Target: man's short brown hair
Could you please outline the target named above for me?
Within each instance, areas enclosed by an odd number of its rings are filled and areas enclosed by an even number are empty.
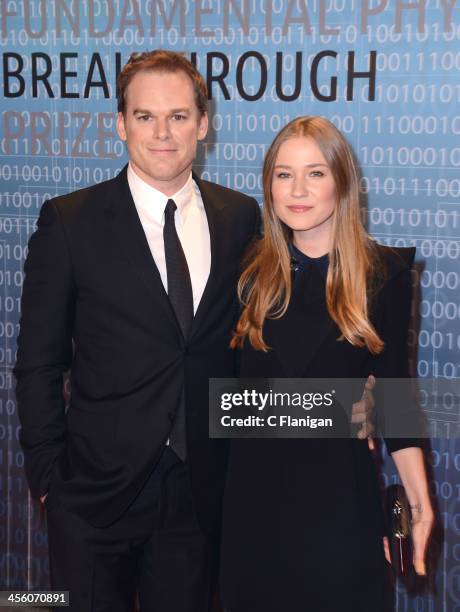
[[[192,83],[194,91],[196,107],[202,116],[207,112],[207,88],[204,79],[192,63],[186,58],[184,54],[166,50],[158,49],[156,50],[131,54],[129,59],[119,74],[117,80],[117,106],[118,112],[125,114],[126,108],[126,94],[129,84],[135,75],[141,72],[157,72],[170,73],[183,72],[189,77]]]

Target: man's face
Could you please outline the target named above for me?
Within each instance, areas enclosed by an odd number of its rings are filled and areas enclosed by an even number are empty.
[[[202,139],[206,136],[208,125],[207,115],[201,115],[196,106],[192,82],[185,73],[141,72],[134,76],[127,89],[125,114],[118,113],[117,130],[121,139],[126,141],[130,159],[134,170],[143,180],[166,195],[172,195],[182,187],[188,178],[196,152],[197,141]]]

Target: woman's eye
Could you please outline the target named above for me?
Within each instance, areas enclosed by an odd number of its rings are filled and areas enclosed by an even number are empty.
[[[281,172],[277,174],[277,178],[283,179],[288,178],[290,177],[289,173],[285,172]]]
[[[310,176],[315,177],[323,177],[324,175],[324,173],[322,171],[318,171],[318,170],[310,173]]]

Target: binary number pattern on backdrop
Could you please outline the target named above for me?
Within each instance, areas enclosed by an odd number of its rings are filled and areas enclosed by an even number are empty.
[[[29,502],[23,472],[23,456],[18,443],[18,426],[11,371],[14,362],[23,266],[29,236],[35,230],[38,211],[44,200],[115,176],[126,161],[125,150],[115,133],[114,77],[131,51],[162,47],[189,52],[208,81],[212,95],[210,135],[199,151],[197,169],[203,177],[261,198],[261,163],[269,142],[284,124],[298,114],[322,114],[330,118],[351,142],[362,167],[362,193],[367,205],[369,229],[381,243],[417,247],[419,263],[413,273],[414,291],[419,294],[410,335],[414,370],[420,377],[460,377],[458,355],[460,348],[459,263],[460,253],[460,145],[460,82],[460,9],[438,0],[426,0],[424,8],[405,8],[402,2],[387,3],[332,0],[292,3],[282,0],[246,2],[246,13],[241,2],[156,2],[100,1],[0,2],[0,44],[3,91],[0,143],[0,367],[0,541],[7,554],[2,557],[1,586],[38,588],[47,584],[46,528],[38,506]],[[411,597],[398,588],[398,610],[460,610],[459,479],[459,446],[454,440],[434,442],[430,459],[445,541],[436,581],[438,593]],[[454,418],[454,407],[426,407],[433,435],[446,436]],[[385,480],[392,481],[395,472],[386,461]]]

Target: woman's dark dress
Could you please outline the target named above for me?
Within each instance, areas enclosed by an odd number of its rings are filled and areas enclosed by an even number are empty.
[[[385,563],[382,544],[383,528],[379,486],[374,463],[367,442],[355,439],[232,439],[224,503],[221,577],[222,597],[225,609],[238,612],[377,612],[383,609]],[[314,260],[296,252],[302,269],[296,273],[291,301],[287,312],[281,319],[266,321],[263,337],[272,349],[267,353],[254,351],[247,341],[241,355],[241,377],[365,378],[372,372],[379,378],[408,376],[407,337],[411,298],[410,268],[416,249],[393,249],[378,247],[388,271],[372,303],[371,318],[385,344],[384,352],[375,358],[364,348],[357,348],[345,341],[336,341],[341,333],[328,315],[325,302],[325,281],[327,270],[327,256]],[[416,444],[414,440],[393,439],[385,441],[389,452]]]

